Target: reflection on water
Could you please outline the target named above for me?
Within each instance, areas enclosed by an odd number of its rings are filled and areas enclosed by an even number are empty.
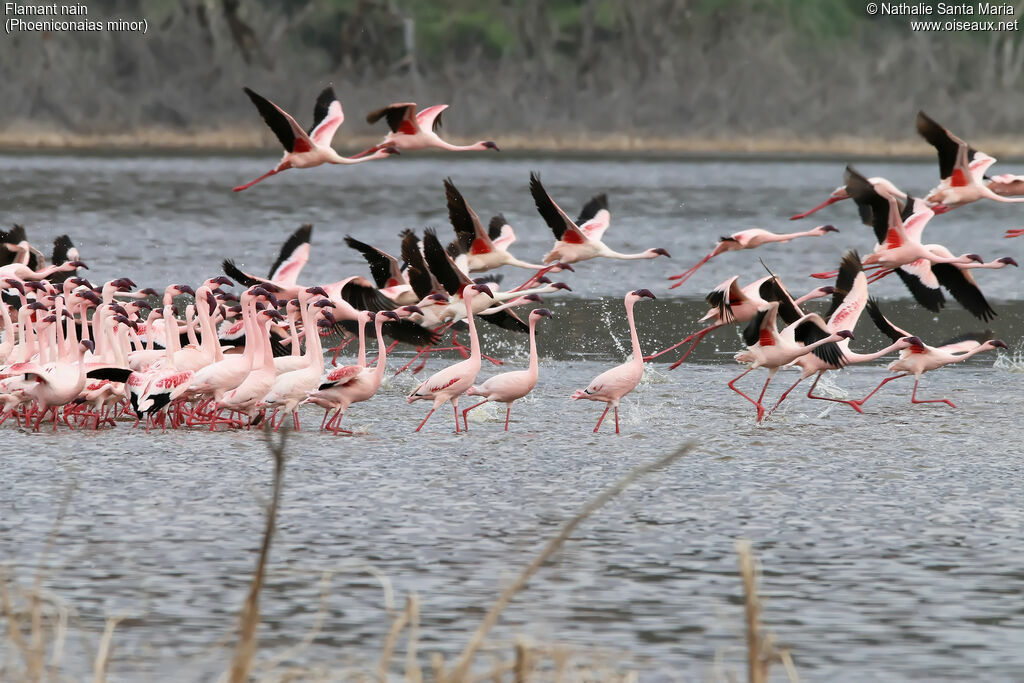
[[[534,639],[597,647],[653,673],[690,680],[707,677],[717,651],[739,646],[742,622],[733,538],[750,537],[762,563],[766,621],[811,680],[1011,680],[1024,667],[1021,550],[1019,362],[989,354],[922,379],[921,396],[951,398],[959,407],[910,405],[910,379],[892,383],[858,415],[845,406],[794,397],[770,422],[756,427],[750,405],[724,385],[739,372],[730,355],[741,347],[736,329],[720,329],[679,369],[651,364],[639,389],[622,403],[622,435],[591,433],[602,407],[567,397],[630,350],[621,297],[628,288],[651,287],[659,297],[635,308],[646,354],[695,331],[704,291],[736,272],[760,278],[756,254],[729,254],[708,264],[686,291],[667,292],[663,279],[701,256],[717,235],[753,225],[788,230],[783,218],[837,185],[840,163],[710,163],[407,158],[359,168],[284,174],[238,196],[225,189],[263,168],[266,160],[215,158],[0,157],[7,217],[45,239],[69,231],[97,281],[128,274],[144,285],[199,281],[230,255],[258,270],[268,267],[281,238],[301,221],[317,223],[309,281],[334,280],[365,268],[339,238],[349,232],[390,247],[399,228],[444,223],[440,178],[449,173],[481,214],[501,210],[517,225],[517,254],[533,258],[551,244],[524,191],[529,169],[539,169],[557,200],[573,208],[596,190],[609,190],[615,217],[606,239],[624,251],[664,245],[673,260],[586,264],[565,276],[575,292],[545,301],[556,316],[541,327],[541,381],[534,397],[513,407],[511,433],[502,432],[504,410],[477,413],[467,436],[453,434],[450,414],[440,410],[419,436],[411,433],[428,408],[402,400],[416,381],[405,374],[389,381],[375,402],[354,407],[346,421],[359,438],[331,438],[309,429],[293,436],[280,521],[263,602],[262,647],[280,651],[309,633],[321,605],[320,572],[334,571],[323,629],[299,660],[334,665],[375,661],[388,626],[381,585],[367,567],[386,575],[400,595],[416,590],[422,598],[421,650],[457,653],[501,587],[583,503],[631,468],[693,439],[695,454],[628,491],[587,523],[507,610],[494,637],[507,640],[524,631]],[[145,433],[122,425],[102,433],[25,433],[5,425],[0,431],[7,482],[0,496],[0,558],[25,580],[34,572],[59,501],[70,481],[77,486],[51,555],[48,587],[76,608],[81,627],[99,633],[106,615],[128,615],[116,632],[112,676],[120,680],[209,680],[227,658],[215,641],[234,627],[258,544],[271,465],[258,435],[249,433]],[[846,246],[869,248],[870,234],[841,203],[827,217],[842,233],[762,250],[794,290],[815,285],[805,274],[829,266]],[[1011,208],[980,206],[950,213],[934,235],[957,253],[976,239],[985,258],[1014,253],[1017,243],[998,239],[1015,214]],[[895,283],[884,281],[877,291],[894,321],[931,341],[982,327],[953,304],[939,316],[919,312]],[[1017,270],[980,273],[999,315],[991,327],[1019,352],[1023,314]],[[848,369],[826,382],[825,390],[863,396],[885,375],[881,363]],[[863,169],[920,189],[931,185],[932,164],[883,164]],[[523,368],[526,339],[488,328],[483,349]],[[865,320],[852,347],[869,351],[884,342]],[[65,656],[87,671],[92,654],[74,638]],[[797,375],[783,369],[768,394],[775,397]],[[741,385],[756,391],[764,377],[753,373]],[[302,420],[311,429],[320,415],[309,409]]]

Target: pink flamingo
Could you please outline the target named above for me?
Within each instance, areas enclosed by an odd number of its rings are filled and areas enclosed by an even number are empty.
[[[490,149],[501,151],[494,141],[479,141],[466,146],[455,145],[441,139],[437,133],[441,126],[441,114],[449,106],[445,104],[431,106],[416,114],[416,103],[395,103],[369,113],[366,118],[367,123],[373,124],[385,117],[390,130],[382,142],[354,156],[355,160],[390,146],[399,150],[418,150],[432,147],[452,151],[480,151]]]
[[[984,182],[986,172],[996,159],[970,147],[961,139],[926,115],[919,110],[916,121],[917,132],[937,150],[941,182],[926,195],[925,201],[948,208],[954,208],[985,198],[1004,203],[1015,203],[1024,202],[1024,197],[1009,197],[999,194]]]
[[[662,248],[647,249],[643,252],[628,254],[615,251],[609,248],[601,239],[607,226],[607,221],[592,230],[584,230],[571,219],[553,200],[542,185],[538,174],[531,172],[530,179],[530,190],[538,211],[555,236],[556,241],[554,247],[542,258],[545,264],[555,263],[568,264],[599,257],[626,260],[651,259],[661,256],[669,257],[669,252]]]
[[[419,400],[433,400],[433,406],[415,431],[419,431],[439,406],[448,401],[452,403],[455,417],[456,433],[460,432],[458,405],[458,398],[472,386],[481,367],[481,351],[474,320],[472,300],[476,293],[490,293],[486,285],[467,285],[463,290],[462,295],[466,308],[466,318],[468,323],[471,343],[470,357],[436,373],[414,389],[407,399],[407,404]]]
[[[704,322],[710,320],[714,322],[661,351],[644,358],[645,362],[649,361],[692,341],[691,345],[683,355],[671,365],[669,369],[674,369],[684,362],[704,337],[714,330],[727,325],[747,322],[762,308],[768,305],[769,301],[779,301],[782,297],[790,298],[777,276],[769,276],[755,281],[740,289],[737,275],[716,286],[705,298],[711,309],[697,322]],[[792,302],[797,308],[804,302],[832,294],[834,290],[831,286],[817,287]]]
[[[900,357],[888,366],[889,371],[896,374],[885,379],[871,392],[862,399],[854,401],[858,407],[862,405],[890,381],[911,375],[916,378],[910,401],[915,404],[926,403],[944,403],[953,408],[955,404],[948,399],[916,399],[916,392],[922,374],[954,363],[961,362],[979,353],[1008,346],[1001,340],[991,338],[991,332],[966,334],[943,343],[936,347],[927,346],[919,337],[914,336],[892,324],[882,313],[876,301],[870,300],[867,305],[868,314],[881,332],[892,339],[907,338],[912,341],[911,345],[900,352]]]
[[[772,302],[767,308],[759,311],[744,330],[744,340],[748,348],[734,356],[737,362],[748,364],[747,369],[728,383],[728,387],[755,405],[758,423],[763,419],[765,412],[762,402],[768,386],[780,367],[788,364],[809,353],[818,353],[832,359],[838,350],[833,346],[826,346],[845,339],[853,338],[852,332],[847,329],[831,333],[823,319],[816,314],[805,315],[778,332],[776,323],[780,302]],[[737,381],[760,366],[769,370],[759,398],[755,400],[734,386]]]
[[[606,371],[597,376],[585,389],[578,390],[570,397],[574,400],[582,399],[605,402],[606,406],[593,431],[597,433],[609,409],[614,408],[616,434],[620,434],[618,415],[618,408],[620,399],[635,389],[643,375],[643,358],[637,334],[633,312],[634,304],[642,298],[656,298],[648,289],[641,289],[627,293],[624,302],[630,331],[632,346],[632,357],[627,362]]]
[[[484,400],[464,410],[463,417],[465,429],[468,433],[468,421],[467,414],[472,410],[490,401],[507,403],[505,431],[508,430],[512,402],[527,395],[535,388],[538,378],[538,359],[536,343],[536,325],[541,317],[551,318],[552,314],[548,309],[538,308],[530,312],[529,319],[529,365],[527,370],[507,372],[491,377],[479,386],[473,386],[467,390],[466,395],[484,396]]]
[[[340,155],[330,146],[335,133],[344,120],[344,116],[340,101],[336,98],[332,87],[325,88],[318,97],[315,108],[313,129],[308,133],[286,112],[275,104],[246,87],[244,91],[256,107],[265,122],[272,130],[286,151],[281,161],[271,170],[251,182],[232,188],[236,192],[242,191],[271,176],[291,168],[309,168],[325,164],[353,164],[386,157],[397,151],[389,146],[363,158],[347,158]]]
[[[813,208],[802,213],[791,216],[789,220],[798,220],[806,217],[836,202],[851,198],[851,196],[845,184],[836,188],[825,201]],[[905,202],[907,195],[888,180],[882,177],[874,177],[866,179],[880,194],[897,197],[901,202]]]
[[[872,353],[864,354],[849,350],[849,340],[841,340],[836,345],[835,353],[814,353],[801,356],[793,363],[801,369],[800,377],[786,389],[768,413],[772,414],[801,382],[813,375],[815,379],[807,393],[807,398],[844,403],[862,413],[857,402],[816,395],[814,391],[820,379],[826,371],[840,369],[851,364],[870,362],[890,353],[906,348],[910,344],[906,339],[900,338],[890,345]],[[868,282],[861,265],[859,256],[856,251],[851,250],[846,253],[841,261],[835,287],[835,292],[826,330],[819,332],[818,336],[841,329],[854,329],[868,300]]]
[[[722,236],[714,249],[696,264],[682,273],[668,277],[672,280],[679,280],[669,288],[672,289],[679,287],[684,283],[706,263],[713,258],[723,253],[740,250],[753,249],[769,243],[784,243],[801,237],[822,236],[830,232],[839,232],[833,225],[822,225],[807,231],[778,234],[762,229],[751,229],[738,232],[728,236]]]

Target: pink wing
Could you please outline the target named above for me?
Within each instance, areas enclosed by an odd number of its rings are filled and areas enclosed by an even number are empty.
[[[422,130],[426,131],[434,129],[435,121],[442,112],[449,107],[446,103],[441,105],[436,105],[426,108],[419,112],[416,116],[417,123]]]
[[[319,146],[329,146],[337,130],[344,121],[344,115],[340,101],[334,99],[329,106],[327,115],[321,122],[312,132],[310,136],[315,144]]]
[[[580,229],[589,239],[597,241],[601,240],[603,235],[610,225],[610,212],[605,209],[600,209],[594,217],[580,226]]]
[[[507,251],[510,246],[517,240],[516,236],[511,226],[506,223],[501,228],[500,236],[491,242],[496,249],[503,251]]]
[[[310,252],[310,242],[305,242],[295,249],[286,261],[281,263],[272,275],[270,280],[275,283],[291,287],[296,286],[298,276],[308,260]]]
[[[350,382],[358,376],[364,368],[359,365],[349,365],[340,367],[333,370],[324,377],[321,381],[321,386],[325,384],[330,384],[333,386],[338,386],[346,384]]]

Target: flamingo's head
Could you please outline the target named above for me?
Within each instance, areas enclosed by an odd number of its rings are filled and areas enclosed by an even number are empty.
[[[423,311],[419,306],[413,305],[409,305],[407,306],[402,306],[399,310],[407,315],[420,314],[422,315]]]
[[[831,232],[839,232],[839,230],[834,226],[830,224],[819,226],[814,229],[822,235]]]
[[[328,297],[329,295],[323,287],[317,286],[306,288],[306,293],[313,295],[318,295],[324,297]]]
[[[79,268],[84,269],[89,269],[87,265],[84,262],[75,260],[76,261],[70,261],[64,264],[64,268],[70,270],[74,270]]]
[[[851,340],[855,338],[853,332],[849,330],[843,330],[836,333],[836,335],[842,338]]]
[[[551,289],[560,290],[572,291],[570,286],[568,284],[561,282],[556,282],[550,285]]]
[[[95,352],[95,346],[93,340],[88,340],[83,340],[79,342],[80,347],[84,347],[86,349],[90,352]]]
[[[333,308],[335,304],[328,299],[321,299],[311,304],[315,307],[322,308]]]
[[[999,348],[1008,349],[1007,344],[1003,341],[998,339],[994,339],[989,341],[989,345],[994,348]]]
[[[641,289],[630,292],[630,296],[635,297],[637,300],[641,298],[647,298],[656,299],[655,295],[651,291],[647,289]]]
[[[427,300],[435,304],[435,305],[446,304],[448,303],[450,299],[446,294],[440,293],[434,293],[425,298]]]
[[[15,289],[23,295],[26,293],[25,287],[23,283],[19,280],[12,278],[8,278],[4,281],[10,287]]]
[[[975,262],[980,263],[984,263],[984,261],[980,255],[971,253],[972,254],[965,254],[962,258]]]
[[[121,316],[128,317],[128,311],[122,306],[116,303],[112,303],[109,307],[110,311],[116,314]]]
[[[172,287],[171,291],[179,294],[183,294],[194,295],[195,293],[191,286],[184,284],[179,284]]]
[[[551,283],[551,279],[543,275],[534,278],[534,282],[543,284],[547,284]]]
[[[551,266],[551,270],[548,272],[558,272],[562,270],[567,270],[571,272],[575,272],[574,268],[568,263],[557,262]]]
[[[532,317],[540,317],[551,318],[552,314],[550,310],[545,308],[537,308],[532,311],[530,315]]]
[[[397,321],[401,319],[397,312],[391,311],[383,311],[378,313],[379,317],[386,318]]]
[[[210,279],[207,282],[212,285],[221,285],[230,287],[234,286],[234,282],[226,276],[221,275]]]
[[[524,302],[529,301],[539,303],[543,301],[540,296],[536,294],[527,294],[519,298]]]
[[[467,291],[471,290],[489,295],[491,295],[491,290],[488,284],[475,284],[470,287],[466,287]]]
[[[670,253],[666,249],[662,248],[653,248],[646,251],[650,258],[655,258],[658,256],[663,256],[671,258]]]
[[[144,300],[139,300],[131,304],[140,309],[152,310],[153,306]]]
[[[492,149],[496,151],[500,151],[500,149],[496,143],[492,141],[483,141],[481,144],[483,148],[488,149]]]
[[[91,290],[83,290],[85,291],[77,292],[77,296],[88,301],[94,305],[98,305],[102,303],[102,299],[98,296]]]
[[[155,289],[151,288],[146,288],[142,289],[137,292],[142,295],[149,296],[159,296]]]
[[[1019,267],[1017,261],[1011,257],[1003,257],[996,260],[1005,265],[1011,265],[1015,267]]]

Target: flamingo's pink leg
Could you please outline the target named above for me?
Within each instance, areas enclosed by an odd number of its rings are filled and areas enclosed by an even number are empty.
[[[756,406],[758,412],[757,415],[757,422],[762,419],[764,410],[759,401],[756,401],[734,386],[737,381],[752,371],[752,368],[745,371],[728,383],[729,388],[742,396]]]
[[[788,396],[791,392],[798,385],[806,378],[802,376],[798,380],[792,384],[789,388],[785,390],[776,403],[767,413],[769,417],[781,404]]]
[[[689,269],[680,274],[668,277],[671,280],[679,280],[675,284],[671,285],[669,289],[677,288],[687,281],[696,271],[714,256],[714,252],[711,252],[700,260],[700,261]]]
[[[819,400],[823,400],[848,404],[859,413],[864,413],[856,400],[850,400],[838,399],[815,395],[813,392],[820,379],[823,375],[824,371],[818,373],[807,394],[808,398]]]
[[[882,380],[875,389],[862,399],[854,401],[857,405],[861,406],[876,393],[886,384],[891,381],[903,377],[907,376],[907,372],[902,374],[893,375]]]
[[[594,432],[597,433],[607,413],[611,406],[611,404],[607,402],[606,407],[598,421],[594,429]]]
[[[944,403],[952,408],[956,408],[955,404],[951,401],[947,399],[916,399],[916,393],[918,386],[919,378],[916,378],[911,400],[913,404],[932,403]]]
[[[620,433],[619,426],[618,410],[617,406],[614,407],[614,411],[615,425],[616,429],[615,433],[618,434]]]
[[[511,402],[507,404],[507,409],[505,425],[505,431],[508,431],[509,427],[509,423],[511,407]]]
[[[473,405],[466,409],[462,411],[465,426],[465,430],[468,431],[468,421],[467,414],[472,410],[482,405],[488,401],[488,399],[484,399],[484,400],[478,403]]]
[[[276,168],[271,170],[259,177],[252,181],[243,185],[237,186],[233,188],[233,192],[239,192],[244,190],[279,172],[280,171]]]
[[[427,415],[414,432],[419,432],[420,430],[431,416],[435,410],[435,408],[431,408]]]

